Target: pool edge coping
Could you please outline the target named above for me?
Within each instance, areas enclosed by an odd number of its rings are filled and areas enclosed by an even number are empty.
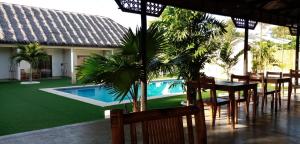
[[[99,86],[99,84],[97,85],[83,85],[71,86],[63,87],[45,88],[40,88],[39,90],[49,93],[51,93],[60,96],[75,100],[90,104],[102,107],[112,106],[122,104],[131,103],[131,101],[129,100],[124,100],[120,102],[116,101],[117,102],[104,102],[99,100],[95,100],[93,99],[80,96],[64,92],[56,90],[57,89],[74,88],[88,87]],[[170,94],[159,96],[154,96],[148,97],[148,100],[156,99],[161,98],[163,98],[185,94],[185,92],[181,92],[183,93],[178,93]]]

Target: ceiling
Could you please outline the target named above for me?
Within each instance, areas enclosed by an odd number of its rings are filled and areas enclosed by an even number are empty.
[[[249,19],[252,20],[267,23],[278,25],[287,26],[291,26],[295,25],[300,24],[300,0],[148,0],[149,2],[153,2],[171,6],[177,7],[194,10],[215,14]]]

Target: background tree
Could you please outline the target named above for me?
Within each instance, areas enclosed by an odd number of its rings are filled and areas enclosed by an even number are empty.
[[[32,81],[32,70],[37,67],[39,62],[41,61],[48,60],[48,56],[44,50],[42,49],[38,43],[31,43],[27,45],[19,45],[17,48],[17,53],[11,57],[16,60],[17,63],[19,63],[23,60],[29,63],[30,65],[30,72],[29,81]]]
[[[255,45],[251,50],[253,56],[252,65],[252,71],[255,72],[264,72],[267,67],[272,64],[275,64],[277,61],[275,57],[274,59],[274,53],[276,52],[276,48],[274,44],[272,42],[268,41],[263,41],[255,43]]]
[[[158,26],[161,30],[165,31],[164,35],[166,36],[170,45],[167,49],[164,49],[163,56],[168,65],[174,66],[172,73],[178,74],[178,78],[186,81],[198,79],[200,70],[204,68],[205,64],[210,62],[215,55],[216,51],[219,47],[219,44],[214,41],[214,37],[221,35],[225,32],[225,24],[222,22],[217,20],[209,15],[205,13],[170,7],[167,7],[162,14],[159,20],[154,22],[153,24]],[[193,94],[193,100],[197,99],[195,94]]]
[[[227,79],[229,79],[231,70],[237,63],[239,58],[243,53],[243,51],[242,50],[237,53],[234,53],[232,46],[233,42],[242,36],[239,32],[237,32],[236,28],[232,20],[228,20],[226,23],[226,34],[225,32],[222,36],[218,36],[216,39],[219,41],[220,45],[221,48],[220,48],[218,56],[216,60],[216,64],[220,66],[224,71],[227,77]]]
[[[224,71],[226,74],[228,81],[230,77],[230,73],[233,67],[238,63],[239,57],[243,54],[243,50],[239,51],[238,53],[234,54],[233,49],[230,43],[228,42],[224,42],[226,43],[222,44],[221,48],[219,53],[218,60],[217,64],[221,67],[222,67]]]
[[[225,27],[226,32],[227,33],[225,33],[221,36],[217,37],[217,39],[221,40],[222,43],[227,42],[231,43],[235,40],[239,38],[243,38],[244,37],[243,33],[241,33],[237,31],[235,26],[232,20],[228,20],[227,22],[226,20],[226,29]]]
[[[113,94],[114,94],[115,98],[121,101],[127,96],[133,103],[133,111],[139,111],[139,106],[138,99],[139,101],[138,89],[140,82],[142,70],[140,62],[139,44],[141,33],[139,29],[134,34],[130,28],[128,32],[124,37],[122,41],[121,48],[121,52],[107,57],[96,54],[88,58],[82,65],[78,67],[78,79],[84,83],[94,83],[98,84],[103,83],[105,87]],[[146,69],[149,77],[155,75],[159,72],[159,68],[161,64],[157,56],[160,50],[167,46],[163,34],[157,30],[156,26],[150,26],[147,31],[147,40],[146,47],[147,51],[146,62],[148,62]]]
[[[296,45],[296,37],[291,35],[288,27],[280,26],[276,26],[272,28],[272,36],[275,38],[279,38],[284,39],[292,41],[286,44],[283,44],[279,45],[278,43],[278,47],[282,47],[284,50],[288,50],[295,49]]]
[[[291,39],[292,36],[290,34],[289,29],[288,27],[280,26],[276,26],[272,28],[272,36],[276,38],[282,38]]]

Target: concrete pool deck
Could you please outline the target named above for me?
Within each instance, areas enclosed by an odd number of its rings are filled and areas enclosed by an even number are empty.
[[[234,131],[227,123],[225,106],[222,112],[221,118],[217,118],[216,125],[214,129],[210,127],[211,119],[210,121],[209,111],[206,111],[206,118],[208,129],[208,144],[222,143],[229,144],[239,144],[243,143],[250,144],[264,144],[266,143],[279,144],[283,143],[298,144],[300,140],[300,101],[292,101],[292,108],[290,112],[287,112],[286,107],[286,101],[283,101],[282,107],[277,114],[271,113],[269,109],[266,109],[264,113],[261,112],[259,107],[256,124],[245,120],[245,114],[243,110],[243,106],[240,107],[239,123]],[[52,128],[16,134],[4,136],[0,136],[0,144],[107,144],[111,143],[111,138],[110,123],[109,118],[105,120],[102,120],[75,124]]]
[[[0,144],[102,144],[109,143],[111,142],[110,133],[110,124],[109,120],[99,120],[101,121],[96,121],[80,123],[52,128],[33,131],[9,135],[0,137]]]

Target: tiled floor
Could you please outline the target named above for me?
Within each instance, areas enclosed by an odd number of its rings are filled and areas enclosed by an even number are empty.
[[[290,112],[287,112],[285,103],[287,102],[283,100],[283,105],[277,114],[273,113],[268,109],[263,113],[259,110],[256,123],[249,122],[245,120],[244,112],[240,112],[239,121],[237,128],[233,130],[227,123],[226,110],[224,109],[220,119],[217,120],[217,124],[214,129],[209,126],[210,124],[209,116],[207,116],[208,134],[208,142],[212,144],[238,144],[243,143],[252,144],[256,143],[269,144],[293,143],[297,144],[300,143],[300,102],[292,101],[292,108]],[[0,144],[103,144],[110,143],[110,124],[109,120],[100,120],[102,121],[97,121],[65,126],[17,134],[0,137]]]

